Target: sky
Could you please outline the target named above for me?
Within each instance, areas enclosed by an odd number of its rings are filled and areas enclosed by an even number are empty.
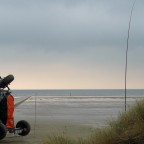
[[[125,63],[126,42],[127,38],[128,24],[130,16],[130,13],[134,0],[0,0],[0,64],[1,62],[0,71],[1,78],[9,74],[14,74],[15,80],[11,83],[10,87],[14,89],[124,89]],[[143,17],[144,9],[144,0],[137,0],[134,9],[132,17],[129,43],[127,81],[127,88],[132,88],[139,89],[144,88],[144,21]]]

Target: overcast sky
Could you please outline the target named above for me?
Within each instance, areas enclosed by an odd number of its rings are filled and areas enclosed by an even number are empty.
[[[13,74],[15,77],[15,81],[11,83],[11,88],[18,89],[105,89],[124,88],[125,55],[128,24],[133,0],[0,0],[0,61],[1,65],[0,70],[1,70],[0,75],[3,77],[9,74]],[[133,13],[131,27],[129,43],[128,64],[127,88],[144,88],[144,21],[143,17],[144,9],[144,0],[137,0]]]

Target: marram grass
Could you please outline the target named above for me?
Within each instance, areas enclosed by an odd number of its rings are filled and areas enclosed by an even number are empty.
[[[52,136],[48,138],[47,142],[43,143],[46,144],[72,144],[75,142],[73,141],[72,140],[68,138],[63,135],[61,136]]]
[[[69,138],[63,135],[61,136],[55,136],[49,137],[47,141],[43,144],[144,144],[144,100],[143,100],[135,103],[135,105],[125,112],[120,114],[117,119],[118,120],[111,121],[107,127],[100,129],[96,129],[91,136],[86,139],[85,138],[77,139],[79,140],[75,139]]]

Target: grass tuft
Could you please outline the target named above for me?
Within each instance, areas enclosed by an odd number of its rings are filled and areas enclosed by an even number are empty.
[[[74,140],[64,136],[65,135],[59,136],[57,136],[49,137],[48,141],[43,144],[144,144],[144,100],[138,102],[126,112],[121,113],[118,117],[117,120],[111,121],[109,124],[109,126],[101,129],[96,129],[90,137],[86,139],[82,139]]]
[[[43,144],[73,144],[74,142],[74,140],[72,140],[67,137],[63,135],[59,136],[61,135],[57,136],[50,136],[46,142]]]

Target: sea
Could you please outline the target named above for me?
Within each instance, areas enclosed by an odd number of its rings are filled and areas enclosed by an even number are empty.
[[[123,89],[51,89],[53,90],[49,89],[51,90],[12,90],[13,94],[17,96],[30,96],[34,95],[49,96],[117,96],[115,97],[120,96],[124,96],[125,94],[125,90]],[[144,89],[127,89],[126,92],[128,96],[133,96],[137,97],[137,96],[139,97],[144,96]]]
[[[30,119],[34,120],[35,118],[33,117],[36,117],[38,122],[38,120],[54,121],[59,121],[71,123],[76,123],[80,125],[94,127],[95,128],[103,127],[107,126],[110,121],[117,119],[117,118],[119,114],[124,112],[134,105],[137,101],[142,100],[144,97],[144,89],[127,89],[126,92],[126,96],[125,94],[125,90],[123,89],[65,89],[57,90],[59,89],[53,90],[13,90],[11,91],[16,100],[21,98],[30,97],[29,99],[18,107],[16,108],[15,113],[15,114],[18,119],[22,119],[27,117]]]

